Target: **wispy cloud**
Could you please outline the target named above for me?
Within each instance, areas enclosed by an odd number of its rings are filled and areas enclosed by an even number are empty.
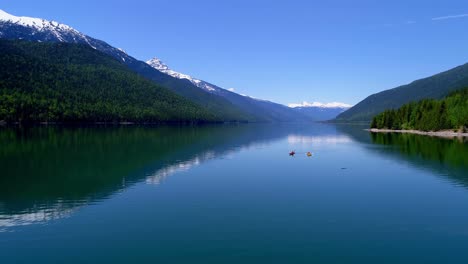
[[[430,20],[417,21],[413,20],[408,20],[404,22],[387,23],[378,25],[377,25],[371,28],[374,28],[385,27],[389,28],[398,26],[411,25],[419,23],[426,23]],[[468,13],[466,13],[464,14],[450,15],[437,17],[431,18],[430,21],[440,21],[452,19],[468,18]]]
[[[430,19],[433,21],[445,20],[450,19],[454,19],[468,17],[468,14],[460,14],[456,15],[453,15],[437,17]]]

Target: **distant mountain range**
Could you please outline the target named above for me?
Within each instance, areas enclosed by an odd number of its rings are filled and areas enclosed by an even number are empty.
[[[374,116],[388,109],[396,109],[407,103],[424,99],[441,99],[451,92],[468,86],[468,63],[424,79],[417,80],[409,84],[398,87],[371,95],[350,109],[337,116],[335,121],[340,122],[370,122]]]
[[[146,62],[152,67],[163,73],[179,79],[184,79],[189,81],[196,86],[210,93],[223,97],[246,112],[260,121],[287,121],[300,122],[305,120],[310,121],[319,121],[332,119],[342,112],[342,106],[338,106],[339,108],[329,105],[326,107],[315,108],[315,106],[308,106],[301,108],[293,108],[289,107],[269,101],[238,94],[202,80],[198,79],[186,74],[178,72],[169,68],[170,67],[156,57]]]
[[[205,81],[194,78],[188,75],[174,71],[156,57],[146,62],[140,61],[127,54],[123,49],[114,47],[101,40],[90,37],[67,25],[56,22],[38,18],[24,17],[18,17],[0,10],[0,39],[23,40],[37,42],[60,42],[86,45],[96,50],[111,56],[119,61],[133,71],[180,95],[204,108],[219,120],[229,121],[266,122],[306,122],[314,120],[323,120],[332,118],[342,111],[342,108],[316,108],[312,106],[293,108],[272,102],[238,94]]]
[[[340,114],[352,107],[351,105],[342,103],[335,102],[326,104],[318,102],[308,103],[309,102],[304,102],[300,104],[289,104],[289,106],[299,113],[306,115],[315,121],[326,121],[331,120],[335,118]]]

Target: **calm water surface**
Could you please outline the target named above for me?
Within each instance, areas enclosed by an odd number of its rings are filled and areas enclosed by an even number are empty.
[[[59,128],[0,129],[0,263],[284,263],[468,263],[468,143],[458,140],[437,139],[425,136],[369,134],[360,127],[315,125],[240,125],[185,127]],[[298,153],[294,158],[287,155],[291,149]],[[306,151],[312,151],[313,157],[306,157]]]

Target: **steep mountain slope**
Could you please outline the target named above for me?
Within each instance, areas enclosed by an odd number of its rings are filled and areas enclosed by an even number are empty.
[[[243,121],[254,119],[222,97],[207,92],[199,88],[188,81],[179,79],[160,72],[147,64],[130,56],[124,50],[113,47],[105,42],[85,35],[69,26],[52,21],[36,18],[14,16],[0,10],[0,38],[7,39],[18,39],[41,42],[64,42],[89,45],[91,47],[107,54],[121,61],[128,67],[134,71],[151,80],[172,90],[173,91],[206,108],[214,114],[226,121]]]
[[[361,121],[370,122],[374,116],[387,109],[394,109],[412,101],[416,101],[427,98],[434,99],[441,99],[449,93],[462,88],[468,86],[468,64],[463,65],[427,78],[421,79],[399,87],[374,94],[368,97],[336,118],[336,121]]]
[[[200,88],[210,93],[224,98],[237,107],[250,115],[255,121],[264,122],[305,122],[313,120],[310,116],[299,111],[296,111],[286,106],[265,100],[262,100],[238,94],[202,80],[194,78],[189,75],[178,72],[171,69],[158,58],[154,58],[146,62],[150,65],[150,66],[159,71],[170,76],[188,81]]]
[[[144,78],[130,70],[120,62],[109,56],[86,45],[63,43],[42,43],[23,41],[0,40],[0,119],[9,122],[42,122],[46,121],[73,122],[117,122],[121,121],[144,122],[168,122],[221,121],[214,115],[203,108]]]

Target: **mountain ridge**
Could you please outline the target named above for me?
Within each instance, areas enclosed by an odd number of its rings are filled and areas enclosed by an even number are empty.
[[[41,122],[80,123],[90,123],[99,122],[112,123],[123,122],[146,123],[158,123],[217,122],[222,121],[205,109],[133,72],[118,60],[87,45],[55,42],[40,43],[21,40],[8,40],[0,39],[0,109],[0,119],[10,123],[37,123]]]
[[[374,116],[386,110],[394,109],[398,108],[407,103],[424,99],[441,99],[451,92],[461,89],[468,86],[468,63],[447,70],[428,77],[416,80],[410,83],[376,93],[369,96],[348,110],[339,115],[334,121],[337,122],[370,122]]]
[[[236,106],[242,109],[256,120],[262,122],[273,122],[277,121],[284,122],[305,122],[314,121],[310,116],[294,110],[284,105],[266,100],[251,97],[246,95],[242,95],[220,87],[211,83],[198,79],[186,74],[178,72],[169,68],[169,66],[156,57],[147,61],[148,65],[163,73],[173,77],[186,80],[191,82],[198,87],[212,94],[218,95],[226,99]]]
[[[269,101],[238,94],[210,83],[173,70],[156,58],[146,62],[140,61],[127,54],[123,49],[114,47],[104,41],[96,39],[82,33],[70,26],[54,21],[37,18],[13,16],[0,9],[0,38],[7,39],[20,39],[41,42],[63,42],[89,45],[92,48],[105,53],[119,60],[129,68],[144,77],[153,81],[157,84],[161,85],[203,107],[225,121],[274,122],[308,122],[312,120],[310,116],[290,108],[284,105]]]
[[[196,86],[209,92],[213,92],[217,89],[212,85],[206,82],[199,79],[193,78],[192,76],[175,71],[169,68],[166,64],[156,57],[155,57],[150,60],[146,61],[147,64],[159,71],[175,78],[188,80],[194,84]]]
[[[23,17],[19,17],[11,15],[2,10],[0,14],[0,38],[7,39],[17,39],[40,42],[63,42],[88,45],[93,48],[109,55],[119,60],[132,70],[140,75],[157,83],[203,107],[225,121],[252,121],[255,119],[250,116],[224,98],[211,94],[195,86],[187,80],[181,80],[162,73],[143,62],[127,54],[123,49],[114,47],[104,41],[96,39],[86,35],[71,27],[57,22],[38,18]],[[38,27],[39,21],[45,26]]]

